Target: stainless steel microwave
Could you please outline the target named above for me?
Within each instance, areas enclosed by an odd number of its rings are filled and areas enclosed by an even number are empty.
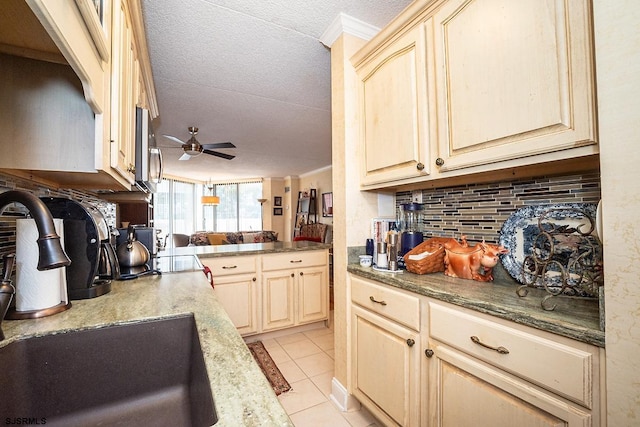
[[[135,142],[136,146],[135,177],[137,187],[146,192],[155,192],[157,184],[161,182],[163,173],[162,154],[160,149],[156,145],[155,137],[152,126],[150,114],[148,110],[137,106],[136,111],[136,137]]]

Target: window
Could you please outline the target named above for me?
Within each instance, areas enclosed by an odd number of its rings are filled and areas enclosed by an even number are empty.
[[[211,191],[205,185],[164,179],[157,187],[157,192],[153,195],[154,215],[154,223],[157,229],[162,230],[162,235],[170,235],[174,233],[189,234],[203,230],[225,232],[257,230],[262,229],[262,209],[258,199],[262,197],[262,181],[235,183],[212,184]],[[221,198],[219,205],[201,205],[201,195],[215,195]],[[169,238],[167,244],[171,242]]]
[[[245,182],[241,183],[233,183],[213,184],[211,193],[208,188],[203,186],[204,195],[217,195],[220,199],[220,204],[216,206],[203,206],[205,229],[222,232],[227,232],[257,230],[261,230],[262,226],[262,211],[260,203],[257,200],[262,197],[262,182]]]

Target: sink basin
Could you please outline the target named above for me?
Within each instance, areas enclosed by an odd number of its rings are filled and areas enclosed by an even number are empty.
[[[19,424],[26,418],[48,426],[128,425],[181,426],[209,426],[218,422],[194,317],[186,315],[172,318],[29,338],[11,343],[0,349],[0,414],[8,423]]]

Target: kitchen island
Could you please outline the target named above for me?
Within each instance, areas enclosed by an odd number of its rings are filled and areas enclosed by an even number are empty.
[[[2,326],[6,339],[0,343],[0,347],[23,338],[117,325],[128,324],[156,319],[163,319],[190,313],[194,315],[203,352],[218,419],[216,426],[293,426],[273,391],[219,301],[201,271],[142,277],[134,280],[113,282],[111,292],[98,298],[74,301],[71,309],[49,317],[32,320],[3,321]],[[14,374],[9,370],[8,375]]]

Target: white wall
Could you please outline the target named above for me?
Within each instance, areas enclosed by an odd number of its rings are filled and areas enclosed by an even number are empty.
[[[599,126],[604,247],[605,299],[605,320],[607,399],[607,422],[610,427],[640,426],[640,310],[640,237],[638,215],[640,211],[640,168],[640,33],[637,26],[640,21],[640,3],[636,0],[595,0],[594,4]]]

